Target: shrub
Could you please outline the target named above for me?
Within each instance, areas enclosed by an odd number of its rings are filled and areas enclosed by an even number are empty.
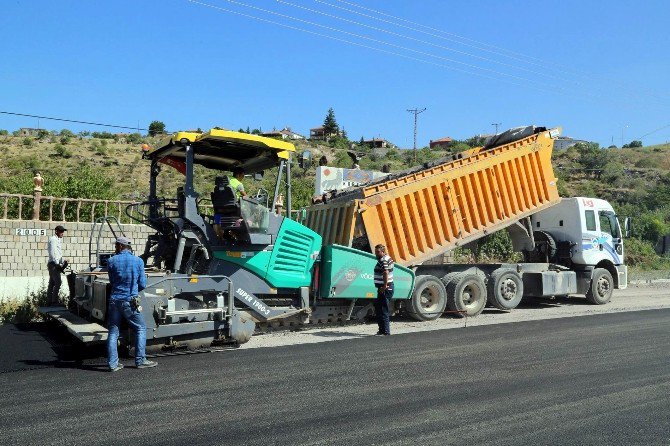
[[[27,147],[31,147],[33,144],[33,138],[29,137],[26,137],[22,140],[22,144]]]
[[[141,134],[139,133],[132,133],[126,136],[126,142],[130,144],[137,144],[142,143],[143,139]]]
[[[59,143],[54,146],[55,154],[63,158],[69,158],[72,156],[72,152],[67,149],[66,147]]]
[[[625,260],[628,266],[636,266],[645,269],[660,269],[667,268],[668,260],[660,257],[656,252],[652,244],[648,241],[635,238],[630,238],[625,240]]]
[[[7,130],[1,129],[0,130],[0,136],[6,136],[10,133]]]
[[[46,291],[46,286],[42,285],[38,290],[30,292],[23,300],[0,300],[0,323],[8,322],[17,323],[25,323],[32,322],[39,319],[38,308],[45,305],[47,301]]]
[[[71,137],[67,135],[62,135],[60,138],[60,144],[66,145],[67,144],[71,141]]]
[[[114,139],[115,135],[109,132],[104,131],[102,132],[92,132],[91,135],[93,138],[104,139]]]

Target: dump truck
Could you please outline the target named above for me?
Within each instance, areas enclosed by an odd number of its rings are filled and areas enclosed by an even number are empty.
[[[409,267],[416,273],[416,285],[406,311],[417,320],[429,320],[441,316],[446,310],[470,316],[478,315],[487,304],[506,311],[515,308],[524,296],[544,297],[582,293],[594,304],[606,304],[615,288],[625,288],[627,284],[627,268],[624,263],[622,231],[612,206],[604,200],[589,198],[560,198],[551,162],[553,144],[561,130],[529,126],[504,132],[482,147],[404,172],[379,179],[362,186],[333,192],[307,210],[306,225],[322,235],[324,245],[337,244],[370,252],[375,245],[383,244],[397,264]],[[515,251],[522,252],[524,261],[516,264],[466,264],[423,265],[426,261],[462,246],[468,246],[499,230],[508,230]]]
[[[148,199],[128,207],[126,215],[156,231],[143,243],[135,239],[134,247],[146,264],[147,286],[139,295],[147,324],[147,352],[156,353],[244,344],[259,330],[368,319],[376,296],[372,275],[376,259],[370,247],[383,242],[396,259],[393,312],[404,312],[419,320],[432,320],[443,314],[447,304],[459,314],[476,315],[488,300],[498,308],[513,309],[522,295],[546,296],[583,292],[596,304],[608,301],[613,288],[625,288],[626,278],[620,227],[611,206],[598,199],[559,200],[550,161],[552,141],[558,130],[535,130],[529,135],[512,135],[510,141],[499,140],[497,145],[475,149],[446,161],[391,176],[357,188],[333,194],[330,201],[306,209],[306,225],[287,217],[292,215],[291,162],[295,157],[302,168],[310,167],[311,153],[297,155],[293,143],[218,128],[203,132],[178,132],[142,156],[150,163]],[[89,241],[90,267],[76,273],[72,298],[74,309],[48,308],[42,312],[58,320],[85,344],[105,341],[110,286],[105,261],[115,253],[103,244],[124,232],[114,217],[97,221]],[[524,252],[526,263],[498,265],[423,265],[424,260],[502,229],[508,230],[516,247]],[[276,181],[272,195],[262,190],[239,199],[229,183],[229,173],[239,167],[257,179],[272,172]],[[172,197],[160,197],[156,186],[163,167],[183,173],[183,182]],[[203,168],[216,174],[211,193],[202,195],[195,190],[194,178]],[[132,352],[131,332],[123,332],[120,340]]]

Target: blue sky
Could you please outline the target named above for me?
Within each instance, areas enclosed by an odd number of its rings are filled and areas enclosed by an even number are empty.
[[[666,1],[530,1],[270,0],[202,0],[202,4],[181,0],[92,2],[88,1],[5,1],[0,21],[0,110],[144,127],[152,120],[163,120],[170,130],[218,126],[233,129],[250,126],[268,130],[288,125],[301,134],[321,124],[329,106],[351,138],[381,136],[403,147],[412,146],[413,118],[407,108],[428,108],[419,118],[418,144],[445,136],[460,138],[493,131],[492,123],[502,123],[501,128],[529,124],[563,127],[565,135],[606,144],[626,142],[668,125],[642,139],[646,145],[670,141],[670,3]],[[0,128],[36,127],[37,120],[0,115]],[[90,126],[41,121],[41,128],[104,130]],[[215,8],[222,8],[274,22],[270,23]],[[279,16],[248,8],[245,4],[284,15]]]

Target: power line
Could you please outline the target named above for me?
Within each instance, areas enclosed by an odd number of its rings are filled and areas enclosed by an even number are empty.
[[[358,39],[367,40],[377,44],[389,46],[403,51],[407,51],[421,55],[438,59],[475,69],[487,71],[502,76],[514,78],[522,81],[543,84],[534,80],[496,70],[475,65],[423,51],[403,46],[344,30],[281,13],[234,0],[222,0],[228,3],[252,9],[280,17],[296,21],[327,30],[341,33]],[[186,0],[195,3],[219,8],[217,7],[196,1]],[[561,88],[556,86],[548,85],[553,88]]]
[[[641,140],[647,136],[651,135],[667,128],[670,128],[670,124],[663,126],[654,130],[639,137],[638,140]]]
[[[33,118],[50,120],[75,123],[91,125],[114,128],[125,129],[139,130],[148,131],[147,129],[143,128],[116,125],[84,121],[69,119],[43,116],[28,114],[13,112],[4,111],[0,111],[0,114],[12,115],[17,116],[28,117]]]
[[[377,31],[417,42],[423,44],[428,45],[470,57],[510,67],[516,70],[522,70],[534,74],[551,78],[566,80],[572,82],[578,83],[576,81],[549,74],[545,72],[537,71],[533,70],[517,65],[500,61],[482,56],[424,40],[387,30],[349,19],[310,8],[283,0],[275,0],[279,3],[328,17]]]
[[[409,26],[394,22],[330,3],[322,0],[314,0],[312,1],[385,23],[404,28],[434,37],[450,41],[504,57],[511,58],[526,63],[542,67],[545,66],[557,67],[566,74],[593,80],[604,79],[627,89],[634,94],[642,93],[650,97],[664,101],[668,99],[666,96],[660,96],[654,92],[639,89],[633,90],[631,86],[615,79],[608,79],[603,76],[596,76],[580,71],[564,70],[564,65],[553,62],[545,61],[536,57],[530,56],[500,47],[445,31],[415,22],[380,11],[363,6],[356,3],[344,0],[333,0],[363,10],[410,24],[414,26]],[[511,54],[503,53],[453,39],[453,37],[460,39],[472,42],[488,47],[504,51]],[[442,35],[436,34],[413,27],[416,26],[442,34]],[[443,35],[452,36],[454,36],[450,38]]]
[[[403,58],[428,64],[472,75],[505,82],[520,87],[529,87],[544,91],[552,92],[553,91],[535,86],[531,86],[511,81],[507,79],[502,79],[477,72],[459,68],[404,54],[364,44],[341,38],[294,26],[264,18],[210,4],[195,0],[185,0],[191,3],[228,13],[250,18],[258,21],[267,23],[317,36],[348,44],[375,51],[396,56]]]
[[[565,88],[499,71],[470,64],[425,52],[382,41],[350,32],[280,13],[233,0],[223,0],[229,3],[260,11],[265,13],[300,22],[351,36],[358,39],[366,40],[396,48],[404,51],[408,51],[469,67],[480,71],[473,71],[455,67],[450,65],[439,63],[413,56],[372,46],[294,26],[215,5],[196,0],[185,0],[191,3],[228,13],[245,17],[286,28],[291,29],[376,51],[436,66],[498,81],[502,81],[506,83],[524,88],[530,88],[551,93],[559,93],[569,96],[581,97],[589,95],[591,99],[600,99],[611,100],[610,96],[600,96],[590,92],[583,92],[579,94],[571,93]],[[520,83],[481,73],[482,70],[507,77],[518,79],[527,83]]]
[[[259,11],[286,19],[292,20],[331,31],[348,35],[360,40],[365,40],[418,54],[443,60],[471,68],[478,71],[467,70],[442,63],[438,63],[418,57],[411,56],[397,51],[392,51],[350,40],[279,22],[197,0],[185,0],[188,2],[223,12],[233,14],[282,27],[372,50],[436,66],[498,81],[502,81],[523,88],[530,88],[544,92],[557,93],[582,99],[586,97],[591,100],[606,100],[620,105],[620,101],[607,96],[595,94],[591,91],[575,92],[562,87],[487,68],[416,50],[336,28],[324,25],[285,14],[251,5],[235,0],[222,0],[228,3]],[[518,79],[526,83],[513,82],[509,79],[492,76],[482,73],[483,70],[502,76]]]

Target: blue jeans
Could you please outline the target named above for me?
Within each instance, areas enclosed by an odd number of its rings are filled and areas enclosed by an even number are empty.
[[[146,357],[145,351],[146,343],[146,326],[144,318],[141,312],[131,310],[130,301],[110,300],[108,308],[108,339],[107,343],[108,357],[108,364],[110,368],[115,368],[118,364],[118,354],[117,345],[119,334],[119,326],[123,318],[127,321],[128,325],[136,332],[135,341],[135,364],[138,365],[145,361]]]
[[[384,290],[381,288],[377,288],[377,297],[375,301],[375,309],[376,317],[379,329],[379,332],[383,333],[390,334],[390,303],[394,293],[394,288],[393,283],[389,283],[389,288]]]

